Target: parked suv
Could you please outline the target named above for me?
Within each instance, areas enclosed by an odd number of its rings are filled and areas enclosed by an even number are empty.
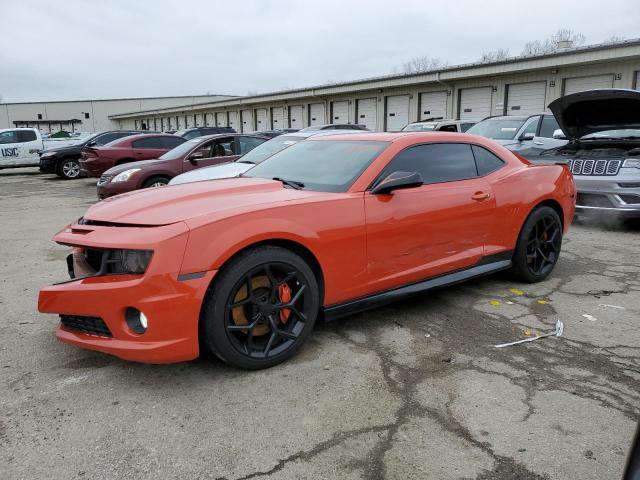
[[[542,151],[564,145],[568,142],[565,138],[554,138],[554,132],[559,129],[558,123],[552,114],[546,113],[524,116],[499,116],[486,118],[468,129],[466,133],[483,136],[493,140],[529,159],[538,156]]]
[[[176,131],[173,135],[179,136],[188,140],[202,136],[207,135],[236,133],[235,129],[231,127],[196,127]]]
[[[168,184],[171,179],[180,174],[205,167],[234,161],[269,139],[269,137],[258,135],[244,135],[240,134],[232,135],[218,134],[194,138],[185,142],[156,159],[120,165],[111,168],[102,174],[97,185],[98,198],[102,199],[122,193],[143,188],[156,187]]]
[[[549,107],[554,114],[564,135],[570,140],[568,144],[542,153],[538,159],[547,163],[567,162],[573,174],[577,188],[576,211],[583,214],[600,214],[640,218],[640,91],[616,89],[602,89],[581,92],[562,97],[552,102]]]
[[[405,126],[401,131],[406,132],[442,131],[464,133],[475,124],[475,122],[456,120],[446,120],[433,118],[428,120],[411,123]]]
[[[81,156],[82,149],[86,147],[102,146],[115,140],[129,136],[147,132],[141,132],[133,130],[120,130],[114,131],[101,132],[90,136],[82,140],[75,144],[54,148],[48,149],[40,153],[39,167],[41,172],[46,173],[54,173],[65,179],[74,179],[79,178],[81,174],[79,161]]]
[[[82,172],[89,176],[99,177],[107,170],[115,165],[157,158],[172,149],[186,141],[183,137],[167,134],[159,134],[145,134],[133,135],[114,141],[103,146],[88,146],[83,148],[80,161],[80,167]]]

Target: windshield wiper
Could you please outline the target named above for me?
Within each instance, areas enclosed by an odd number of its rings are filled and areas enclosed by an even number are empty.
[[[297,190],[304,188],[304,183],[292,180],[283,179],[279,177],[272,177],[273,180],[282,182],[283,184],[288,186]]]

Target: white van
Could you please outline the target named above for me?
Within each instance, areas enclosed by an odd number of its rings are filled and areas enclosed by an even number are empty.
[[[44,149],[43,141],[40,133],[37,129],[31,128],[15,128],[11,129],[0,129],[0,169],[30,166],[39,166],[39,157],[38,152]]]

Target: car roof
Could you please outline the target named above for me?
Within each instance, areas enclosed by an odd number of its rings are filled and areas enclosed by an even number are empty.
[[[333,130],[330,129],[326,130],[319,130],[309,131],[287,132],[280,136],[274,138],[285,137],[289,138],[294,137],[298,137],[304,139],[312,137],[319,137],[335,135],[335,136],[361,134],[368,134],[373,132],[362,131],[362,130],[339,129]]]
[[[390,142],[403,141],[411,139],[419,140],[424,142],[453,141],[457,142],[464,141],[471,143],[477,143],[478,138],[482,138],[484,143],[484,137],[463,133],[451,132],[442,132],[438,131],[435,132],[357,132],[345,138],[341,135],[331,134],[333,135],[324,135],[317,139],[319,141],[343,140],[347,141],[375,141]],[[422,139],[416,138],[421,136]]]

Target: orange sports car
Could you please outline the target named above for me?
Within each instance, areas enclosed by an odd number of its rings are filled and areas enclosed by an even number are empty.
[[[533,165],[488,139],[457,133],[365,133],[307,139],[286,149],[237,178],[213,180],[126,193],[94,204],[79,221],[64,228],[53,240],[72,248],[67,260],[70,280],[42,289],[39,298],[39,311],[61,315],[57,336],[63,342],[141,362],[166,363],[194,359],[203,347],[233,366],[254,370],[272,366],[292,356],[304,344],[318,318],[335,318],[406,296],[510,268],[520,281],[536,282],[548,277],[558,260],[563,236],[573,219],[576,189],[571,174],[564,165]]]

